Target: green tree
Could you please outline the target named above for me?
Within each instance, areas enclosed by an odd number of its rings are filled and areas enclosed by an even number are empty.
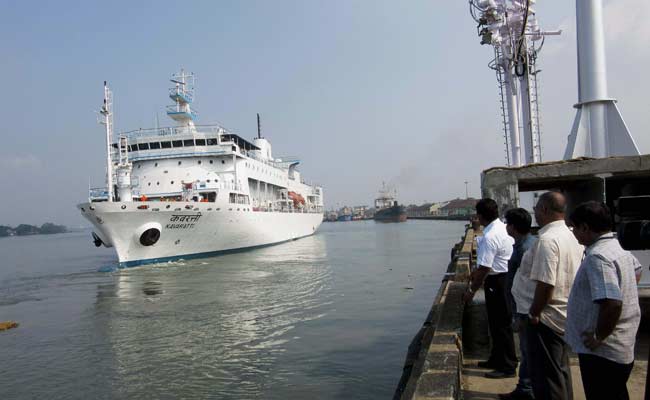
[[[43,224],[40,229],[40,233],[43,234],[50,234],[63,233],[67,232],[67,231],[66,227],[62,225],[58,225],[51,223],[48,222]]]
[[[25,224],[19,224],[15,229],[16,234],[20,236],[38,234],[40,229],[36,226]]]
[[[0,225],[0,237],[5,237],[10,235],[10,234],[13,230],[11,227],[7,226]]]

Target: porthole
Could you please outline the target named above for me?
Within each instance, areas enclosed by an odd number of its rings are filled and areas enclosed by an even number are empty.
[[[148,186],[151,186],[151,182],[150,183],[149,181]]]
[[[154,167],[157,167],[158,165],[157,161],[154,165]]]
[[[183,163],[180,161],[178,161],[178,165],[181,165]]]
[[[155,183],[158,185],[160,185],[160,182]]]
[[[137,168],[140,169],[141,167],[140,163]]]
[[[171,182],[172,186],[174,183],[173,179]]]
[[[210,183],[212,181],[209,179],[208,178],[207,183]]]
[[[125,210],[123,209],[126,209],[126,205],[122,205],[121,208],[121,209]]]
[[[213,160],[208,161],[211,163],[209,164],[213,164]]]
[[[168,204],[167,206],[166,204],[166,209],[168,209],[172,206]]]
[[[225,160],[221,160],[222,164],[225,164]]]
[[[199,166],[202,162],[201,160],[198,160],[198,161]]]

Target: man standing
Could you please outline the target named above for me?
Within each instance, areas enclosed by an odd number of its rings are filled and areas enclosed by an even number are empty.
[[[529,367],[535,398],[539,400],[560,400],[573,398],[571,377],[568,356],[568,347],[562,338],[565,328],[567,302],[574,278],[581,261],[583,249],[565,223],[565,212],[566,202],[564,196],[558,192],[547,192],[541,195],[534,209],[536,219],[540,227],[538,242],[531,250],[532,265],[529,277],[535,284],[534,294],[528,316],[527,334],[528,344]]]
[[[505,216],[507,233],[515,240],[512,255],[508,263],[508,281],[507,292],[513,311],[515,324],[518,328],[520,354],[519,379],[516,387],[512,392],[498,395],[502,400],[525,400],[534,399],[528,363],[526,332],[527,313],[532,302],[532,296],[535,288],[533,282],[528,279],[532,264],[529,250],[537,240],[530,233],[532,220],[530,214],[524,208],[515,208],[506,212]]]
[[[634,363],[634,347],[636,334],[640,323],[640,312],[637,289],[637,285],[641,272],[641,264],[630,252],[623,250],[611,231],[612,221],[610,212],[606,205],[598,202],[587,202],[577,207],[568,219],[573,228],[573,233],[579,242],[586,246],[585,256],[578,271],[569,297],[565,340],[578,355],[582,379],[587,399],[629,399],[626,384]]]
[[[468,291],[465,295],[465,301],[470,301],[478,289],[484,284],[485,297],[490,335],[492,339],[492,347],[488,360],[479,362],[479,367],[489,368],[494,370],[484,375],[489,378],[503,378],[515,376],[517,361],[514,345],[512,326],[512,317],[505,290],[507,282],[508,261],[512,253],[513,247],[513,240],[507,233],[505,225],[498,218],[498,206],[494,200],[486,198],[479,201],[476,205],[477,214],[479,221],[484,227],[483,236],[478,244],[477,259],[478,268],[471,275]]]

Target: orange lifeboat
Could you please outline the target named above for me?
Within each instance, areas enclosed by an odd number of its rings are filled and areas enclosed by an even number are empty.
[[[290,191],[288,194],[289,198],[293,200],[295,208],[296,207],[298,207],[300,203],[301,204],[305,205],[305,200],[303,196],[295,192]]]

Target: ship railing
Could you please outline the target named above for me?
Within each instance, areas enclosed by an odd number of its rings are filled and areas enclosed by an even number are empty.
[[[94,188],[89,188],[89,199],[92,203],[92,201],[103,200],[107,200],[108,198],[108,191],[107,187],[98,187]]]
[[[183,126],[175,127],[166,127],[154,128],[140,129],[122,132],[118,136],[124,136],[128,139],[134,139],[144,137],[163,136],[197,136],[202,137],[206,135],[219,134],[233,134],[218,124],[213,124],[211,125],[197,125],[190,127]]]
[[[194,110],[190,110],[188,111],[181,109],[176,105],[168,105],[167,107],[166,105],[166,110],[167,114],[187,114],[193,118],[193,119],[198,117],[198,113]]]
[[[183,100],[187,103],[192,103],[193,101],[193,95],[190,91],[184,90],[178,87],[173,87],[169,89],[169,95],[171,98],[178,97],[176,96],[183,98]]]

